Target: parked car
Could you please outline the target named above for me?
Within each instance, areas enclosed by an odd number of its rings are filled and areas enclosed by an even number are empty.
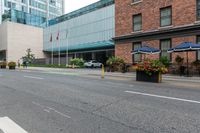
[[[85,67],[96,68],[100,68],[102,65],[103,64],[94,60],[90,60],[89,62],[85,62],[84,65]]]

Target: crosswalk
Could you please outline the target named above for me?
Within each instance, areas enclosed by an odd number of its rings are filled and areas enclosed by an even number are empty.
[[[0,119],[0,133],[29,133],[26,131],[14,122],[14,121],[7,117],[3,117],[1,118]]]

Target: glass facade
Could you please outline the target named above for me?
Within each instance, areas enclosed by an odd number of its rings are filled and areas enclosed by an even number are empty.
[[[44,51],[48,52],[53,50],[58,52],[59,48],[62,53],[68,49],[70,52],[79,51],[85,51],[108,49],[114,49],[114,42],[111,41],[112,39],[115,35],[115,6],[116,5],[112,4],[85,14],[81,15],[80,10],[77,11],[79,16],[67,20],[51,26],[46,27],[44,30]],[[93,6],[97,3],[91,5],[90,7],[95,7]],[[59,41],[57,38],[59,34]],[[85,9],[87,8],[83,8],[81,9]]]
[[[94,11],[108,6],[114,4],[114,0],[101,0],[93,4],[87,6],[80,9],[64,15],[51,20],[49,20],[49,25],[53,25],[56,24],[69,20],[73,18],[75,18],[82,15],[89,13]]]
[[[57,17],[62,15],[64,12],[64,0],[0,0],[2,1],[0,5],[1,12],[1,16],[2,15],[8,11],[13,9],[24,12],[34,15],[46,18],[46,20],[49,20]]]
[[[15,9],[11,10],[5,15],[7,16],[3,16],[3,20],[8,19],[10,19],[8,20],[14,22],[18,23],[30,25],[38,27],[45,27],[46,25],[46,18],[38,16],[24,12],[15,10],[13,10]]]

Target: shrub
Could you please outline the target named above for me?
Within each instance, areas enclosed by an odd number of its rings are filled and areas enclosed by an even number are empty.
[[[168,68],[170,65],[171,64],[169,58],[168,60],[167,56],[162,56],[160,59],[160,61],[164,66]]]
[[[111,57],[107,60],[107,61],[106,63],[109,67],[111,71],[121,71],[124,64],[125,64],[124,60],[118,57],[113,57],[115,56]]]
[[[75,58],[70,60],[70,64],[73,65],[80,67],[83,67],[84,66],[84,62],[82,58]]]
[[[176,58],[175,59],[175,60],[178,65],[182,65],[184,60],[185,59],[179,56],[178,54]]]
[[[0,67],[6,67],[7,66],[7,62],[3,61],[5,62],[0,62]]]
[[[10,67],[16,67],[16,63],[14,62],[9,62],[8,65]]]

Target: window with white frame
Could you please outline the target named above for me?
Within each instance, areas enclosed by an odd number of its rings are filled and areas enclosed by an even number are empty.
[[[172,25],[172,10],[171,6],[169,7],[161,8],[160,11],[160,25],[161,27],[165,26],[169,26]]]
[[[135,54],[132,56],[133,60],[134,63],[141,62],[142,61],[142,57],[141,54]],[[140,43],[142,42],[137,42],[139,43],[133,43],[133,50],[140,48],[142,44]]]
[[[161,52],[160,57],[167,57],[170,61],[171,59],[171,55],[166,51],[169,51],[167,50],[171,48],[171,39],[167,39],[163,40],[160,40],[160,46]]]

